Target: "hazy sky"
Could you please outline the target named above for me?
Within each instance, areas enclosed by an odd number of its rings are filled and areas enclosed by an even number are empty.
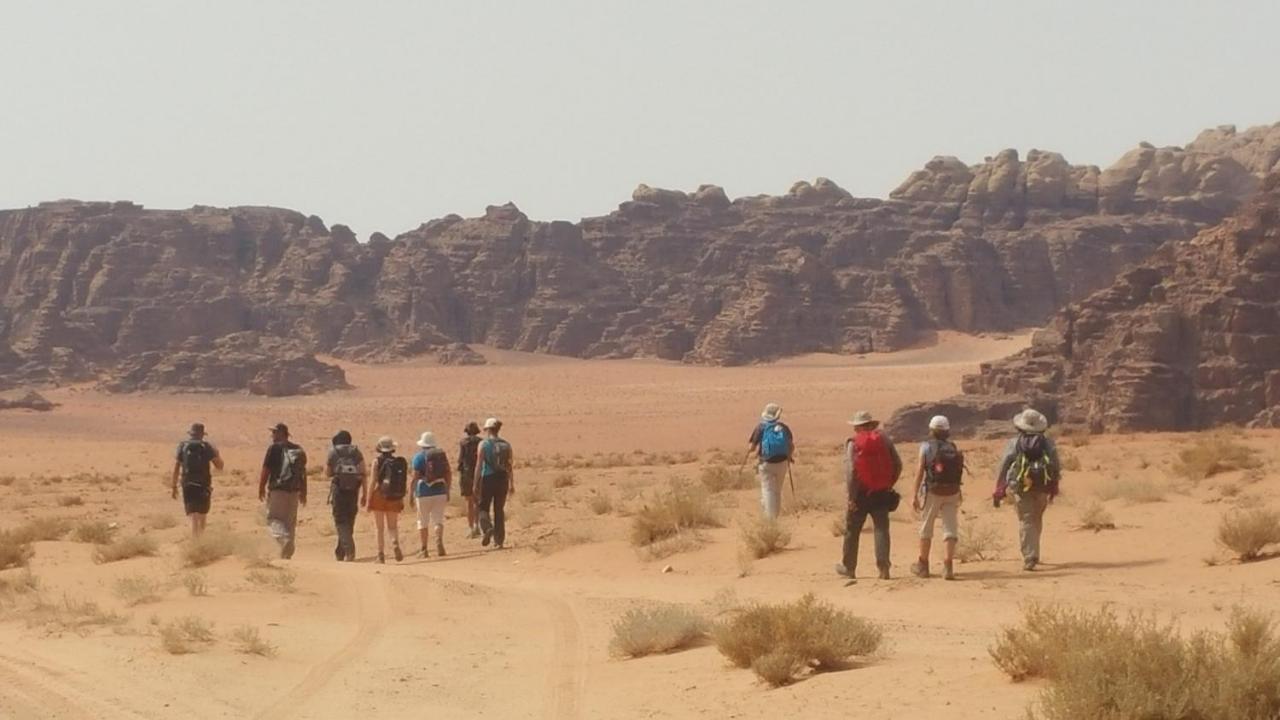
[[[828,176],[857,195],[884,197],[905,175],[939,153],[975,162],[1005,147],[1052,149],[1079,163],[1107,164],[1138,142],[1185,144],[1203,127],[1232,123],[1243,127],[1279,121],[1280,1],[1165,0],[1148,2],[933,2],[565,1],[559,2],[246,0],[133,2],[0,0],[0,207],[19,207],[54,198],[131,199],[151,207],[250,204],[286,206],[352,226],[362,238],[377,229],[392,235],[446,213],[479,214],[487,204],[513,201],[535,219],[573,219],[612,211],[639,183],[690,190],[702,183],[723,184],[730,196],[784,192],[794,180]]]

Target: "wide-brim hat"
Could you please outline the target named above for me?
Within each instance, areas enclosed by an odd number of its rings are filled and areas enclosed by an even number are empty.
[[[950,423],[948,417],[941,415],[933,416],[929,423],[929,429],[935,430],[950,431]]]
[[[875,420],[869,411],[858,411],[853,416],[847,423],[855,427],[866,426],[877,426],[880,422]]]
[[[275,425],[267,429],[273,432],[278,432],[284,434],[286,436],[290,434],[289,427],[284,422],[280,422]]]
[[[1047,429],[1049,424],[1047,419],[1041,412],[1029,408],[1016,415],[1013,419],[1013,423],[1016,428],[1021,431],[1031,433],[1042,433]]]
[[[502,425],[501,421],[495,417],[491,417],[486,419],[483,425],[484,430],[488,430],[498,428]]]
[[[192,423],[189,429],[189,436],[195,438],[203,437],[206,433],[205,424],[196,422],[198,423]]]
[[[761,414],[761,419],[768,421],[775,421],[779,419],[782,411],[781,406],[775,403],[770,403],[766,405]]]
[[[378,440],[376,449],[381,452],[387,452],[394,451],[398,446],[396,442],[389,436],[383,436]]]
[[[426,448],[437,447],[437,442],[434,434],[430,431],[426,431],[421,434],[420,438],[416,443],[419,448]]]

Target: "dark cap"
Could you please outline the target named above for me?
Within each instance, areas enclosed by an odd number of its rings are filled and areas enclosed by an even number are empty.
[[[196,422],[191,425],[188,434],[194,437],[203,436],[205,433],[205,427],[203,423]]]
[[[289,436],[289,428],[285,423],[281,422],[268,429],[274,432],[279,432]]]

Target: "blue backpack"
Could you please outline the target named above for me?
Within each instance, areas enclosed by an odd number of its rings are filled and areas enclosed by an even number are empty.
[[[785,459],[790,456],[790,448],[786,433],[781,423],[774,421],[762,423],[761,428],[760,454],[763,459],[770,461]]]

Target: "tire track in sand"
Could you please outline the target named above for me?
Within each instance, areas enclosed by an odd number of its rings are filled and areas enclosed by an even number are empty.
[[[33,660],[25,660],[0,653],[0,692],[21,707],[33,707],[36,714],[20,714],[15,717],[45,718],[97,720],[101,718],[125,718],[145,720],[145,714],[127,706],[122,701],[97,691],[91,691],[76,688],[68,675],[68,671],[51,668]]]
[[[548,689],[544,708],[544,716],[550,720],[578,720],[582,715],[582,700],[586,685],[586,649],[582,639],[581,625],[571,605],[561,597],[552,595],[534,595],[546,605],[551,616],[553,633],[553,654],[547,676]]]
[[[300,717],[308,701],[338,673],[366,652],[381,635],[391,617],[390,603],[387,594],[387,581],[384,575],[378,575],[378,582],[372,583],[365,579],[353,582],[350,578],[342,578],[339,582],[354,589],[356,609],[359,624],[353,637],[335,653],[312,667],[298,684],[274,702],[252,716],[257,720],[278,720],[282,718]]]

